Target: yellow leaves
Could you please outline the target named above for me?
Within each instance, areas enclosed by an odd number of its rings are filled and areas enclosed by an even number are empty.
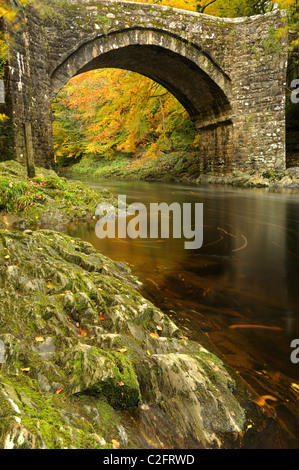
[[[160,338],[160,335],[158,333],[154,332],[150,332],[150,336],[153,338]],[[164,329],[159,325],[157,325],[156,328],[158,331],[162,331]]]
[[[41,336],[37,336],[36,338],[35,336],[35,341],[40,342],[44,342],[44,338]]]
[[[114,158],[115,150],[130,154],[134,154],[140,149],[148,146],[150,142],[155,145],[150,151],[155,158],[160,150],[160,144],[156,146],[154,141],[160,138],[164,141],[164,131],[167,126],[167,119],[171,116],[170,130],[178,126],[173,116],[181,115],[176,112],[178,107],[183,109],[174,97],[158,84],[143,76],[123,70],[110,69],[89,72],[73,78],[57,97],[53,107],[56,118],[54,122],[55,152],[56,161],[60,161],[64,158],[74,157],[78,154],[102,156],[106,158]]]
[[[127,348],[123,347],[125,348],[122,348],[118,349],[118,353],[119,352],[124,354],[126,351],[127,353]]]
[[[16,13],[4,0],[2,0],[0,6],[0,18],[1,18],[5,17],[6,21],[11,22],[14,20]]]

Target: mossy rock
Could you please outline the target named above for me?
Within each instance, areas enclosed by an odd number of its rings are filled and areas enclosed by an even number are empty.
[[[78,343],[74,348],[67,350],[60,354],[55,360],[63,370],[67,393],[73,394],[84,392],[88,394],[105,397],[110,405],[117,409],[126,408],[137,406],[140,401],[140,395],[139,384],[130,360],[120,353],[114,352],[108,352],[86,344]]]
[[[25,168],[17,162],[13,161],[9,161],[0,163],[0,210],[5,217],[6,223],[15,228],[22,229],[32,226],[41,225],[55,226],[78,220],[92,220],[95,216],[95,210],[98,204],[107,202],[117,206],[117,199],[107,190],[98,191],[90,188],[79,182],[73,182],[58,176],[53,170],[49,170],[42,168],[36,168],[36,176],[31,179],[28,178]]]

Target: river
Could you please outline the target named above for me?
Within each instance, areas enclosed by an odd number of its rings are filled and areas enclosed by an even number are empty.
[[[203,246],[196,250],[185,249],[184,240],[172,238],[166,239],[99,239],[95,232],[95,224],[78,223],[69,225],[68,233],[92,243],[95,248],[112,259],[129,263],[143,284],[141,293],[173,318],[189,339],[202,341],[206,339],[244,381],[260,404],[264,407],[273,421],[273,427],[261,436],[260,446],[275,448],[299,448],[298,430],[299,426],[299,364],[291,361],[291,341],[299,337],[299,194],[289,191],[276,192],[266,189],[247,189],[217,186],[198,186],[194,184],[104,180],[90,178],[79,178],[90,187],[108,189],[115,195],[126,195],[128,204],[141,202],[149,209],[149,203],[203,203]]]

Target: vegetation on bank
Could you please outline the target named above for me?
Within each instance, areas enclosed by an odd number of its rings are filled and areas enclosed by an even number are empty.
[[[96,206],[102,202],[106,202],[115,203],[115,199],[108,190],[104,189],[101,191],[92,190],[79,182],[71,182],[58,176],[53,170],[49,170],[42,168],[36,168],[36,176],[31,179],[28,178],[26,168],[20,164],[14,161],[0,162],[0,215],[2,216],[0,220],[0,225],[11,225],[16,228],[24,228],[33,225],[49,224],[54,225],[61,223],[66,223],[76,220],[86,220],[90,219],[94,216]]]
[[[197,153],[186,150],[167,153],[162,152],[155,158],[150,159],[145,157],[141,157],[133,160],[129,157],[119,156],[110,161],[104,159],[84,158],[80,162],[68,167],[58,170],[59,174],[71,177],[90,176],[100,178],[132,179],[145,180],[158,180],[162,181],[181,180],[185,179],[194,180],[199,176],[199,169],[200,158]]]
[[[55,119],[53,124],[56,162],[58,166],[64,166],[78,161],[83,157],[101,159],[112,161],[118,154],[132,159],[141,155],[147,159],[156,159],[161,152],[188,149],[192,152],[192,147],[196,147],[196,134],[190,118],[183,107],[166,89],[149,79],[138,74],[122,70],[107,69],[97,70],[75,77],[61,90],[53,104],[53,108]]]
[[[90,158],[83,159],[78,163],[59,171],[63,174],[71,178],[89,177],[140,180],[189,182],[201,184],[215,184],[250,187],[288,188],[297,190],[299,187],[299,167],[293,167],[283,171],[267,170],[269,171],[233,171],[231,175],[221,176],[216,176],[211,173],[199,174],[200,156],[194,152],[192,155],[187,151],[168,154],[161,153],[155,160],[143,158],[133,161],[129,158],[119,157],[111,161],[102,160],[97,160]]]

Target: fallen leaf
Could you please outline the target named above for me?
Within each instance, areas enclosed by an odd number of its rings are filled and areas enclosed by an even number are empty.
[[[148,350],[146,351],[148,355],[151,355],[150,351]]]
[[[120,381],[116,383],[118,384],[118,385],[122,387],[123,386],[125,385],[124,382]]]
[[[6,254],[5,259],[9,259],[10,257],[11,256],[7,255]]]
[[[81,329],[80,329],[79,333],[81,333],[79,334],[85,337],[87,336],[87,332],[85,330]]]
[[[62,388],[58,388],[56,391],[56,394],[60,394],[63,389],[63,386]]]
[[[70,317],[67,317],[67,319],[71,324],[72,321]]]
[[[257,405],[261,406],[266,413],[270,416],[275,419],[277,416],[277,414],[274,405],[272,406],[266,402],[268,400],[276,402],[277,402],[277,399],[274,397],[270,395],[264,395],[262,396],[258,396],[254,401]]]
[[[105,318],[103,314],[100,315],[100,320],[104,320],[104,318]]]
[[[53,287],[53,285],[52,284],[48,284],[47,287],[48,289],[49,287],[49,289]]]
[[[118,352],[123,353],[127,352],[127,348],[122,348],[118,349]]]
[[[149,406],[147,404],[143,404],[139,407],[143,410],[149,410]]]
[[[43,342],[44,340],[44,338],[40,336],[36,337],[35,336],[35,340],[38,342]]]
[[[184,340],[188,341],[188,337],[187,336],[184,336],[180,337],[180,339],[184,339]]]
[[[163,328],[159,325],[157,325],[157,330],[162,331]]]
[[[117,440],[113,439],[111,440],[113,441],[111,441],[113,445],[115,448],[119,448],[120,446],[120,444]]]
[[[30,371],[30,367],[26,367],[28,368],[22,368],[21,370],[24,372],[29,372]]]

